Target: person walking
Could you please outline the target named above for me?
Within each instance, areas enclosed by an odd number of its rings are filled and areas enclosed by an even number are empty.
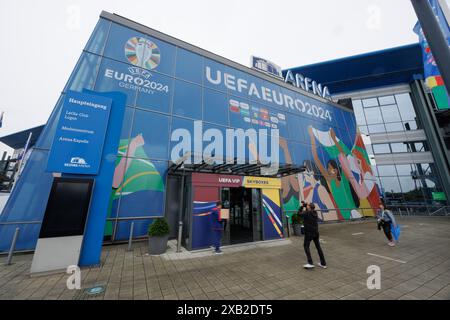
[[[217,201],[216,205],[217,206],[212,209],[211,213],[212,225],[212,234],[214,250],[215,254],[222,254],[222,252],[220,248],[223,229],[223,222],[221,218],[221,213],[222,205],[221,201]]]
[[[383,203],[380,203],[378,212],[377,213],[377,227],[379,231],[382,228],[387,239],[389,240],[388,245],[392,247],[395,246],[395,241],[393,238],[392,232],[391,231],[392,227],[396,228],[397,226],[396,220],[395,220],[394,216],[391,211],[387,209]]]
[[[312,240],[316,247],[320,260],[319,267],[326,269],[327,267],[325,259],[324,254],[320,245],[319,238],[318,219],[318,215],[315,209],[315,205],[313,203],[309,203],[306,208],[306,211],[298,214],[303,218],[305,235],[304,236],[304,249],[307,257],[308,263],[303,266],[304,268],[313,270],[314,266],[310,251],[310,244]]]

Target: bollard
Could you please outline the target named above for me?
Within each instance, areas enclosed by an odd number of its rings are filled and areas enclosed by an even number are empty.
[[[7,260],[7,265],[11,265],[12,263],[12,259],[16,244],[16,243],[18,236],[20,228],[19,230],[18,226],[15,230],[15,231],[11,245],[8,255]]]
[[[131,251],[132,247],[132,242],[134,227],[134,221],[131,222],[130,231],[128,246],[128,250],[126,251]]]
[[[286,215],[287,229],[287,236],[289,239],[290,235],[290,230],[289,217],[290,216]]]
[[[178,235],[177,244],[177,253],[181,252],[181,246],[182,236],[183,222],[181,221],[179,221]]]

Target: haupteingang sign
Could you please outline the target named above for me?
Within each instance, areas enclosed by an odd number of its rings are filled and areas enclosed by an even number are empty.
[[[68,91],[65,97],[50,153],[47,165],[47,172],[53,172],[79,174],[97,174],[100,166],[103,146],[108,123],[112,100],[108,98],[91,94]]]

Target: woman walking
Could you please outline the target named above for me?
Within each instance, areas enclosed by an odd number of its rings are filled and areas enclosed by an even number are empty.
[[[394,216],[390,210],[386,209],[383,203],[380,203],[379,208],[380,208],[377,213],[377,221],[378,231],[382,228],[388,240],[389,240],[388,245],[392,247],[395,246],[395,242],[391,231],[392,227],[396,228],[397,226],[396,220],[395,220]]]
[[[303,218],[304,224],[304,229],[305,233],[304,238],[304,249],[307,257],[308,263],[303,266],[304,268],[309,269],[315,268],[314,266],[310,251],[310,244],[312,240],[316,247],[320,260],[318,266],[323,268],[327,268],[327,267],[324,255],[320,245],[319,239],[318,220],[318,215],[315,209],[315,205],[312,203],[308,203],[306,211],[298,214]]]

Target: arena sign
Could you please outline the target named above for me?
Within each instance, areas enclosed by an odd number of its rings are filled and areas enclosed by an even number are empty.
[[[329,90],[327,86],[323,86],[315,81],[298,73],[294,75],[291,70],[288,70],[284,78],[285,83],[289,83],[308,92],[311,92],[325,99],[332,100]]]

